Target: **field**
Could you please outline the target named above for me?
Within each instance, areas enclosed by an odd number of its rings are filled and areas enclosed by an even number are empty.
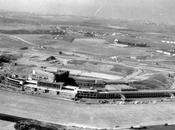
[[[14,125],[14,123],[9,122],[0,120],[0,124],[1,130],[15,130]]]
[[[18,49],[22,47],[25,47],[27,45],[21,41],[15,39],[9,36],[4,35],[0,35],[0,44],[1,48],[13,48]]]
[[[1,113],[10,114],[18,116],[26,117],[54,123],[65,124],[70,125],[90,127],[107,128],[113,128],[116,126],[127,128],[133,125],[149,125],[169,123],[175,123],[174,116],[175,112],[173,108],[175,104],[173,103],[157,104],[153,104],[127,105],[93,105],[87,106],[89,105],[77,104],[72,102],[66,101],[56,100],[45,98],[43,101],[43,98],[39,97],[30,96],[13,93],[10,92],[0,91],[0,101],[1,105],[0,109]]]
[[[103,40],[95,40],[91,39],[87,40],[88,39],[82,40],[76,40],[72,42],[63,41],[61,40],[57,40],[53,39],[53,36],[47,35],[16,35],[18,36],[25,39],[31,42],[33,42],[40,45],[45,45],[43,46],[49,47],[53,49],[61,50],[70,51],[76,52],[83,53],[91,55],[104,56],[102,57],[109,56],[122,55],[126,56],[131,55],[140,55],[144,53],[146,54],[147,49],[143,48],[139,48],[139,51],[137,48],[126,48],[110,47],[109,44],[105,44]],[[47,38],[47,39],[44,38],[48,37]],[[127,50],[129,49],[129,51]],[[97,41],[99,42],[96,42]]]

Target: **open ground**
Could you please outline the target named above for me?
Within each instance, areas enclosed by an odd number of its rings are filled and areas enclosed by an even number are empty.
[[[31,96],[18,94],[5,91],[0,91],[0,101],[1,105],[0,109],[1,113],[10,114],[17,116],[35,119],[39,120],[53,123],[70,125],[81,126],[96,128],[115,128],[115,126],[119,126],[122,128],[127,128],[131,126],[142,125],[153,125],[158,124],[156,125],[168,123],[173,124],[175,121],[174,117],[175,111],[174,109],[175,105],[174,103],[157,104],[153,104],[127,105],[93,105],[77,104],[73,102],[59,100],[55,100],[46,98],[38,97]]]

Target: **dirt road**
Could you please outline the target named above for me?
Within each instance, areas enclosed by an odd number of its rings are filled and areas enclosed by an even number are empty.
[[[26,40],[21,38],[17,36],[11,35],[8,36],[11,38],[13,38],[21,41],[27,44],[34,46],[35,44]]]

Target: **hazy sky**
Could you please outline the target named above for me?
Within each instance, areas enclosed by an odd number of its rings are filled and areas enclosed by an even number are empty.
[[[47,14],[45,13],[72,15],[93,16],[98,16],[108,18],[119,18],[124,19],[151,20],[159,22],[164,22],[168,23],[175,24],[175,0],[0,0],[0,9],[8,10],[33,12],[38,13],[42,13]]]

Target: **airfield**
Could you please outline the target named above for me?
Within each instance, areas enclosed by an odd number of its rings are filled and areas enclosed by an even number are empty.
[[[122,129],[125,128],[129,128],[132,126],[138,126],[159,125],[167,123],[172,124],[174,123],[174,115],[175,111],[174,108],[175,103],[171,103],[167,102],[168,103],[150,104],[126,105],[114,105],[116,104],[110,105],[95,105],[77,104],[73,102],[60,100],[55,100],[47,98],[38,97],[27,95],[23,95],[5,91],[1,91],[0,98],[0,103],[2,104],[0,108],[1,113],[13,115],[21,117],[29,118],[47,122],[51,122],[57,124],[72,126],[77,126],[91,128],[105,128],[109,129],[118,128]]]

